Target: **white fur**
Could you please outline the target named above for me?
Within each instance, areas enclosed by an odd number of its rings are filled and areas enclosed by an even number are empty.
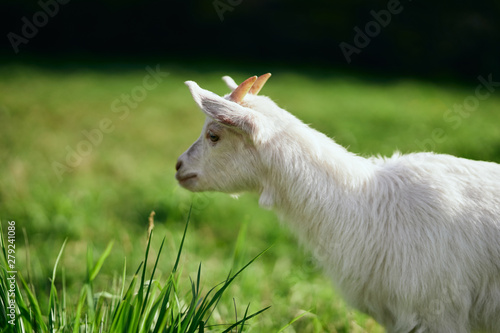
[[[260,195],[260,205],[274,209],[287,222],[300,241],[310,249],[348,302],[356,308],[372,316],[391,332],[416,332],[455,333],[475,331],[500,332],[500,164],[474,161],[441,154],[423,153],[404,155],[396,154],[390,158],[365,158],[352,154],[329,138],[309,127],[266,97],[247,95],[240,105],[202,89],[195,82],[186,82],[195,100],[207,117],[201,136],[179,159],[177,178],[184,187],[193,191],[212,190],[226,192],[257,191]],[[219,136],[218,142],[211,142],[207,134],[209,130]],[[235,82],[226,76],[227,85],[234,90]],[[187,174],[195,177],[183,180]]]

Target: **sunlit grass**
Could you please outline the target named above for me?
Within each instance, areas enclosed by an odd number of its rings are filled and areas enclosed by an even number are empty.
[[[148,232],[148,241],[144,259],[126,287],[127,271],[125,266],[120,280],[114,279],[110,290],[95,292],[94,284],[107,258],[112,250],[113,242],[109,243],[105,250],[94,263],[92,246],[87,249],[87,273],[76,304],[67,302],[64,274],[61,288],[56,288],[56,275],[61,257],[64,255],[65,241],[55,261],[50,281],[50,289],[47,309],[41,308],[39,300],[45,296],[35,293],[32,281],[26,281],[21,272],[13,271],[15,267],[15,241],[12,237],[5,238],[0,224],[0,277],[0,303],[4,311],[0,311],[0,321],[3,332],[145,332],[197,333],[219,331],[226,333],[233,332],[243,332],[249,321],[269,308],[269,307],[250,313],[248,304],[243,314],[238,315],[235,301],[235,318],[233,322],[213,322],[212,317],[227,289],[240,274],[260,256],[263,252],[235,272],[230,272],[224,281],[208,290],[203,290],[202,281],[202,265],[200,264],[194,278],[189,277],[190,285],[182,282],[179,265],[189,223],[189,215],[171,273],[162,278],[155,277],[165,240],[162,241],[151,272],[147,272],[147,267],[154,224],[152,212]],[[6,229],[10,231],[9,235],[15,234],[15,222],[9,221]]]
[[[162,64],[160,68],[169,74],[121,119],[119,113],[113,111],[113,102],[142,84],[147,64],[130,68],[82,67],[41,67],[13,65],[0,67],[0,217],[2,221],[15,220],[17,227],[17,267],[24,275],[31,266],[29,274],[39,297],[40,307],[47,309],[51,285],[49,279],[62,243],[68,239],[58,267],[64,267],[67,301],[75,305],[87,273],[88,247],[94,248],[94,263],[112,240],[114,245],[94,284],[94,292],[110,291],[114,277],[121,276],[126,256],[126,272],[132,272],[143,258],[146,245],[145,219],[151,210],[156,210],[156,235],[166,235],[163,254],[176,253],[190,206],[193,202],[191,233],[184,245],[184,272],[196,272],[201,260],[206,284],[213,285],[225,279],[234,262],[233,253],[238,242],[241,265],[272,244],[271,249],[250,267],[227,292],[238,304],[252,302],[252,309],[271,308],[250,323],[250,332],[275,332],[303,313],[307,313],[287,328],[284,332],[382,332],[373,320],[348,308],[312,261],[307,251],[298,247],[286,228],[280,227],[274,213],[259,208],[256,195],[243,195],[238,201],[222,194],[192,194],[178,187],[174,178],[175,159],[199,136],[204,116],[197,108],[183,82],[194,79],[203,87],[219,94],[228,92],[220,77],[230,73],[238,82],[255,73],[186,70],[172,64]],[[403,79],[358,78],[328,70],[322,74],[266,68],[260,72],[273,71],[273,76],[261,92],[315,128],[325,133],[354,152],[364,155],[380,154],[387,155],[398,149],[404,152],[422,150],[420,143],[431,138],[434,129],[443,129],[447,139],[432,144],[435,151],[471,158],[500,161],[500,100],[496,93],[484,101],[456,129],[443,119],[443,114],[474,91],[478,81],[459,85]],[[71,170],[58,176],[52,163],[66,164],[67,148],[75,150],[86,137],[82,132],[97,129],[104,118],[112,121],[113,130],[103,134],[101,142]],[[228,318],[234,315],[234,306],[230,302],[221,304],[213,318]],[[171,255],[165,255],[165,262],[157,267],[157,276],[166,276],[174,263]],[[151,245],[151,256],[156,257],[161,240],[155,237]],[[246,236],[237,242],[237,236],[242,225],[246,225]],[[55,287],[61,290],[62,276],[59,270]],[[24,242],[23,227],[30,243]]]

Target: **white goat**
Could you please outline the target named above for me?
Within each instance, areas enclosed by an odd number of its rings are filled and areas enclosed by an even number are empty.
[[[266,97],[256,95],[270,74],[248,79],[238,87],[230,77],[223,77],[233,92],[224,98],[201,88],[193,81],[186,82],[195,101],[207,117],[200,138],[178,159],[176,176],[181,186],[192,191],[218,191],[230,193],[245,191],[259,192],[261,206],[275,209],[283,219],[289,221],[291,230],[314,254],[350,305],[372,316],[391,332],[416,332],[455,333],[475,331],[500,332],[500,164],[475,161],[435,153],[396,154],[390,158],[364,158],[351,153],[326,136],[309,127]]]

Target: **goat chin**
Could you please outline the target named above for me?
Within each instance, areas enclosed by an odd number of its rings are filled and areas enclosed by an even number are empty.
[[[435,153],[395,154],[389,158],[376,157],[365,158],[352,154],[329,138],[306,125],[266,97],[243,93],[252,90],[251,84],[258,79],[245,80],[245,88],[235,87],[234,79],[224,77],[230,89],[240,89],[236,103],[229,94],[224,98],[203,89],[193,82],[187,82],[196,103],[208,115],[200,137],[179,159],[177,176],[180,184],[188,189],[231,192],[235,189],[254,191],[260,194],[259,205],[275,210],[306,247],[311,251],[347,301],[354,307],[372,316],[391,332],[467,332],[478,330],[500,333],[500,164],[476,161]],[[191,170],[203,170],[204,177],[187,178]],[[200,186],[190,188],[190,180]]]

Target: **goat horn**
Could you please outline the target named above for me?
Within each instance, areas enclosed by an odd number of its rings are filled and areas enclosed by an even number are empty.
[[[271,75],[271,73],[267,73],[260,76],[257,79],[251,88],[249,92],[251,94],[255,95],[259,93],[259,92],[270,77]]]
[[[230,94],[229,99],[234,102],[239,103],[241,102],[251,88],[254,83],[257,79],[257,76],[254,76],[247,79],[243,82]]]

